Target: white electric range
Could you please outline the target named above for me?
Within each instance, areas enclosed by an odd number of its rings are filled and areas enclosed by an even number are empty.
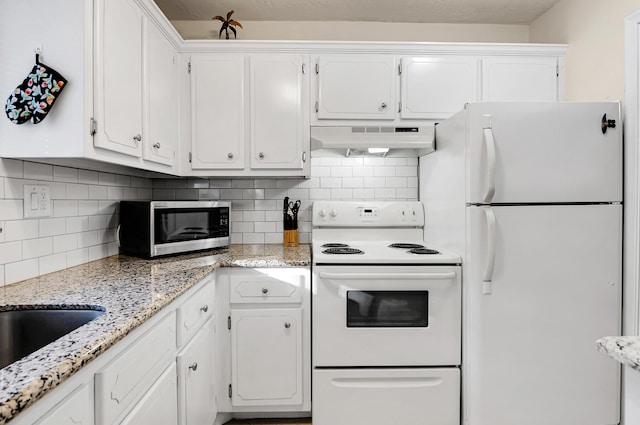
[[[420,202],[353,202],[315,201],[313,207],[312,258],[313,262],[312,307],[313,425],[387,425],[393,423],[412,425],[435,423],[442,425],[460,425],[461,304],[461,278],[460,257],[423,242],[424,211]]]

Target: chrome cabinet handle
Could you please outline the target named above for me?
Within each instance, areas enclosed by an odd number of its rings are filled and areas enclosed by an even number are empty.
[[[209,308],[208,305],[205,305],[199,309],[205,313],[207,312]]]
[[[260,159],[264,159],[265,155],[264,156],[263,152],[261,152],[258,154],[258,158]]]
[[[288,329],[292,326],[291,325],[289,322],[285,322],[284,325],[285,328]]]
[[[198,366],[197,362],[193,362],[188,368],[194,371],[196,371],[198,367]]]
[[[233,153],[229,152],[227,156],[228,158],[229,159],[233,159],[234,156]]]
[[[159,142],[158,142],[154,144],[153,143],[153,148],[158,149],[160,149],[161,146]]]
[[[262,292],[263,294],[267,294],[268,292],[268,288],[262,288]]]
[[[133,138],[134,141],[136,142],[140,142],[142,140],[142,136],[140,134],[136,134]]]
[[[384,109],[388,106],[387,105],[384,101],[381,105],[381,108]]]

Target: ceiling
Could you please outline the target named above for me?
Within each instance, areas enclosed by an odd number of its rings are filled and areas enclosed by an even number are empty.
[[[387,22],[436,23],[529,24],[561,0],[154,0],[170,20],[209,20],[216,15],[225,16],[228,11],[235,10],[233,18],[241,21],[364,21]]]

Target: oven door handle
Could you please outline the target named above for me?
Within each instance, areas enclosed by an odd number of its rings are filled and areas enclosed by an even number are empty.
[[[453,271],[452,272],[432,273],[401,273],[397,274],[393,273],[336,273],[320,272],[318,277],[326,279],[349,280],[400,280],[451,280],[456,278],[457,273]]]

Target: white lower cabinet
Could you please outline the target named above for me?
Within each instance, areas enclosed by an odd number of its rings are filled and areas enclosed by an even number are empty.
[[[231,309],[231,320],[232,374],[233,378],[232,405],[237,406],[266,405],[297,405],[302,403],[303,395],[302,330],[302,308],[290,308],[272,309]]]
[[[93,394],[89,384],[81,387],[74,391],[57,406],[46,414],[43,418],[36,423],[36,425],[94,425]]]
[[[174,361],[163,373],[137,404],[135,408],[130,412],[120,425],[174,425],[178,423],[177,416],[177,407],[176,403],[177,385],[176,366]]]
[[[214,333],[214,318],[211,318],[203,325],[192,339],[177,356],[178,376],[178,401],[179,425],[212,425],[218,410],[215,394],[215,356]]]
[[[108,425],[119,423],[128,412],[134,403],[137,403],[141,396],[146,393],[169,363],[174,361],[175,355],[176,333],[176,315],[173,311],[104,368],[95,375],[96,425]]]

